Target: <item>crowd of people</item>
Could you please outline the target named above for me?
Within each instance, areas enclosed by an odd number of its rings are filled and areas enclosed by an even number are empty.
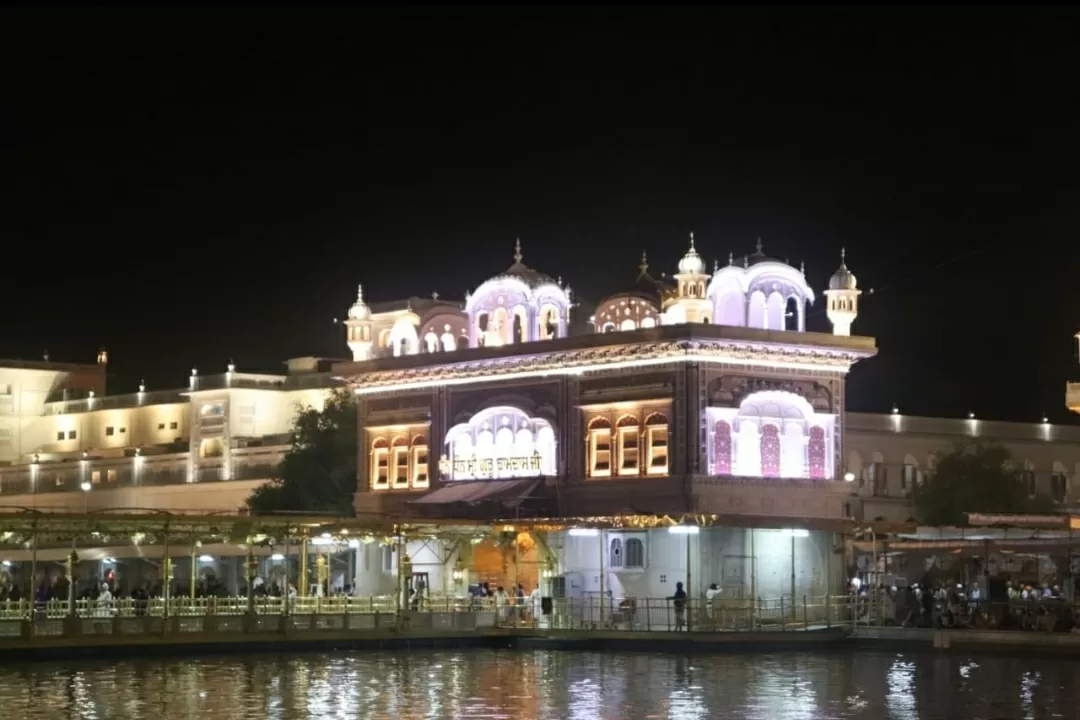
[[[853,582],[850,591],[853,601],[855,619],[860,622],[889,624],[917,628],[954,629],[968,628],[1060,632],[1068,632],[1080,627],[1080,616],[1059,586],[1046,583],[1039,585],[1007,582],[1003,594],[988,598],[979,584],[965,584],[952,581],[927,581],[903,588],[881,586],[874,588]]]

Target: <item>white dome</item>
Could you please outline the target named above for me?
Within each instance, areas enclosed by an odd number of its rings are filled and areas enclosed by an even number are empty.
[[[371,313],[368,305],[364,302],[362,292],[362,286],[358,286],[358,292],[357,299],[353,306],[348,310],[348,319],[353,320],[361,320],[368,319]]]
[[[846,267],[845,258],[845,251],[841,250],[841,266],[831,277],[829,281],[829,290],[853,290],[857,289],[857,280],[855,275]]]
[[[682,258],[678,264],[679,273],[684,275],[695,274],[701,275],[706,274],[706,265],[704,261],[695,250],[693,232],[690,235],[690,247],[686,255]]]

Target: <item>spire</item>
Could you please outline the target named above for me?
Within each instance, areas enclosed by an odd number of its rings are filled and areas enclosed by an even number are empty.
[[[521,249],[521,243],[520,238],[517,238],[515,242],[515,248],[514,259],[516,264],[521,264],[523,257]]]
[[[729,251],[728,264],[728,266],[733,266],[734,264],[734,259],[733,252]]]
[[[805,275],[805,261],[800,262],[800,273],[804,275]]]
[[[758,255],[763,255],[763,245],[762,240],[758,236],[756,246],[756,251]]]
[[[691,231],[689,234],[690,249],[691,251],[695,251],[694,233]]]
[[[846,248],[842,247],[840,252],[841,260],[841,267],[846,267]]]
[[[648,265],[646,252],[644,249],[642,252],[641,261],[639,265],[640,276],[644,276],[647,272],[649,266]]]
[[[714,258],[714,271],[713,269],[714,274],[718,273],[720,268],[719,264],[719,260]]]
[[[363,303],[363,297],[362,284],[358,284],[357,303]]]

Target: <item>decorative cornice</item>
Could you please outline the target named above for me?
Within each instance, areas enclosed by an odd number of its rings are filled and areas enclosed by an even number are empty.
[[[475,382],[575,375],[691,362],[763,367],[844,374],[856,362],[874,353],[861,350],[726,340],[662,341],[501,356],[456,363],[447,363],[359,373],[345,378],[360,394],[384,391],[420,389],[433,386]]]

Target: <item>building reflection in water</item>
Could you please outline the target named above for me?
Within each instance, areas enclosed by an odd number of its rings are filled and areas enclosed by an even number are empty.
[[[1057,658],[878,653],[680,655],[466,651],[446,653],[368,653],[161,660],[108,663],[31,664],[0,669],[0,703],[7,717],[29,720],[72,718],[79,720],[291,720],[295,717],[378,720],[442,720],[451,718],[532,720],[685,720],[720,717],[730,720],[816,720],[821,717],[860,720],[971,720],[978,718],[1073,718],[1080,697],[1080,662]]]

